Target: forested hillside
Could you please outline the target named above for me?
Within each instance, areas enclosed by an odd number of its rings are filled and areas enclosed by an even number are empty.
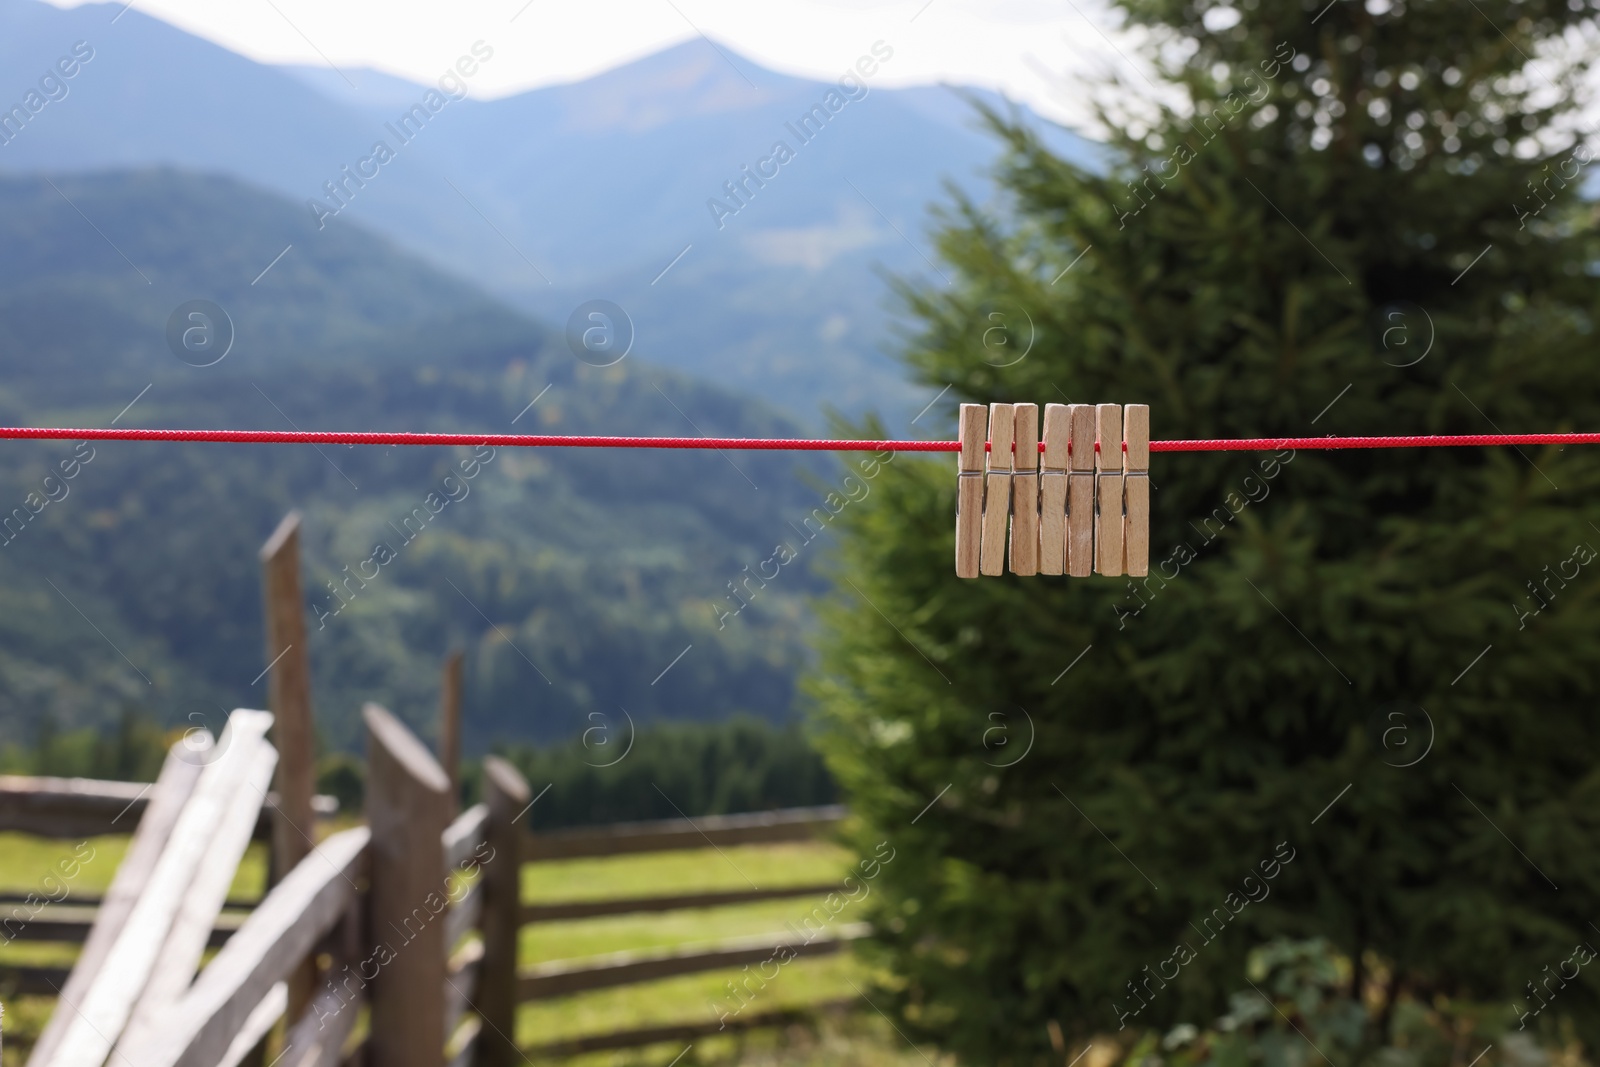
[[[287,508],[302,508],[317,717],[332,745],[354,744],[359,702],[380,699],[414,722],[432,722],[440,659],[452,644],[467,648],[468,749],[486,737],[543,739],[579,733],[593,711],[637,720],[786,715],[800,652],[811,562],[824,541],[806,545],[795,528],[839,476],[824,460],[749,454],[376,448],[9,442],[0,472],[0,515],[12,516],[0,543],[0,728],[24,736],[49,715],[58,728],[113,721],[127,707],[216,727],[225,709],[265,703],[257,549]],[[121,425],[786,435],[796,428],[756,402],[646,365],[647,337],[616,367],[584,366],[556,336],[352,225],[317,231],[301,207],[224,178],[156,171],[0,179],[0,419],[12,424]],[[225,310],[236,336],[224,359],[205,367],[216,347],[178,359],[168,344],[168,319],[183,302],[209,299]],[[728,586],[787,539],[800,555],[736,617]]]
[[[95,49],[65,97],[3,147],[3,167],[50,172],[165,165],[228,174],[289,198],[308,219],[319,202],[330,232],[358,222],[525,311],[559,325],[581,301],[602,296],[623,305],[648,335],[653,361],[757,395],[818,431],[826,404],[855,414],[874,409],[908,419],[927,402],[890,356],[895,333],[880,269],[926,272],[925,210],[951,180],[983,201],[996,145],[978,129],[959,91],[944,87],[891,88],[910,42],[889,29],[854,40],[837,76],[818,80],[783,75],[709,41],[694,39],[581,80],[490,99],[485,71],[503,71],[522,60],[516,26],[437,44],[481,71],[451,84],[448,105],[434,87],[352,67],[283,68],[261,63],[120,2],[61,7],[32,0],[0,1],[0,70],[46,70],[74,40]],[[758,164],[781,139],[796,156],[730,219],[710,206],[737,207],[724,186]],[[797,137],[786,129],[834,92],[849,68],[848,102],[817,136]],[[1095,147],[1028,114],[1032,124],[1073,159],[1095,158]],[[439,110],[419,132],[390,133],[432,87]],[[395,156],[360,167],[381,139]],[[344,182],[344,195],[330,199],[330,182]],[[245,280],[284,246],[279,242]]]

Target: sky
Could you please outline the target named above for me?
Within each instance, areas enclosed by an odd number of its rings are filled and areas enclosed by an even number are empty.
[[[874,78],[877,85],[959,84],[998,90],[1058,121],[1078,122],[1083,114],[1070,77],[1118,65],[1128,74],[1127,44],[1115,33],[1102,0],[617,0],[136,0],[133,8],[261,62],[367,67],[419,81],[432,81],[477,39],[496,49],[496,61],[473,79],[473,94],[493,98],[551,84],[576,81],[703,34],[714,43],[784,74],[835,79],[880,39],[895,49],[894,62]],[[76,6],[77,0],[50,0],[62,7]]]

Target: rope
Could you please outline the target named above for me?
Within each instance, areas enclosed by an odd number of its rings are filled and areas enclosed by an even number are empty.
[[[941,441],[899,441],[676,437],[568,436],[539,435],[391,432],[198,430],[130,428],[91,429],[0,427],[0,439],[139,440],[195,442],[344,444],[353,445],[451,445],[687,449],[801,450],[812,451],[886,451],[926,452],[959,451],[959,443]]]
[[[1600,444],[1600,433],[1533,433],[1525,434],[1344,437],[1152,441],[1150,447],[1152,452],[1250,451],[1290,449],[1357,449],[1500,446],[1551,444]]]
[[[960,452],[958,441],[588,436],[391,432],[210,430],[139,428],[0,427],[0,439],[63,440],[127,440],[236,443],[381,445],[480,445],[515,447],[567,447],[805,451]],[[1536,433],[1528,434],[1271,438],[1151,441],[1151,452],[1174,452],[1356,449],[1588,444],[1600,444],[1600,433]]]

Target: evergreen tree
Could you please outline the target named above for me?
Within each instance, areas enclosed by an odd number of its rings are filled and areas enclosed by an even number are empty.
[[[1384,977],[1365,1047],[1379,1048],[1396,1002],[1489,998],[1513,1030],[1572,1019],[1591,1044],[1600,1036],[1596,977],[1564,975],[1577,943],[1600,944],[1600,722],[1592,712],[1600,661],[1600,452],[1576,448],[1157,454],[1150,579],[954,578],[954,464],[947,458],[893,464],[873,506],[850,512],[814,693],[826,725],[830,761],[870,844],[887,839],[898,851],[875,884],[876,942],[903,1024],[975,1063],[1025,1063],[1092,1033],[1210,1020],[1223,1011],[1250,949],[1271,937],[1326,938],[1354,961],[1356,983]],[[1594,10],[1586,0],[1237,0],[1118,0],[1177,103],[1157,107],[1143,82],[1101,86],[1099,113],[1112,160],[1098,173],[1060,159],[1016,120],[988,116],[1007,148],[998,206],[956,201],[937,220],[951,286],[903,285],[920,327],[905,355],[921,380],[972,401],[1149,402],[1156,439],[1600,429],[1600,368],[1595,367],[1592,209],[1578,195],[1589,174],[1577,122]]]
[[[550,791],[530,816],[533,829],[748,812],[833,804],[837,793],[820,755],[807,742],[797,724],[776,725],[751,716],[737,716],[715,723],[661,723],[634,733],[631,721],[592,715],[590,729],[561,745],[545,747],[515,746],[505,752],[531,782],[551,782]]]

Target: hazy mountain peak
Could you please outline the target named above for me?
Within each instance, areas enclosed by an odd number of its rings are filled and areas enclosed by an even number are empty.
[[[278,68],[309,87],[338,102],[360,109],[375,109],[387,112],[403,109],[417,102],[430,86],[368,67],[342,67],[337,70],[323,65],[284,65]]]
[[[802,83],[767,70],[724,47],[698,37],[574,84],[557,87],[554,94],[559,104],[559,119],[565,131],[638,133],[688,119],[753,111],[779,97],[785,90]]]
[[[946,87],[892,88],[884,82],[898,68],[887,46],[877,58],[884,73],[864,76],[868,92],[839,95],[831,78],[799,78],[771,71],[719,43],[697,37],[577,82],[488,99],[470,78],[467,97],[418,111],[434,84],[370,69],[264,65],[131,9],[110,29],[120,3],[61,9],[33,0],[0,0],[0,70],[45,71],[79,37],[99,49],[61,98],[0,149],[0,168],[56,172],[160,166],[225,173],[288,198],[311,228],[263,243],[239,269],[247,283],[293,242],[296,247],[274,273],[356,221],[559,326],[587,299],[611,299],[634,319],[641,355],[769,398],[804,418],[821,406],[918,410],[927,402],[886,354],[890,332],[882,270],[923,274],[939,282],[926,232],[927,208],[953,179],[981,203],[998,143],[979,128],[970,101]],[[1092,161],[1090,146],[1040,123],[1070,157]],[[514,64],[509,50],[487,62]]]

